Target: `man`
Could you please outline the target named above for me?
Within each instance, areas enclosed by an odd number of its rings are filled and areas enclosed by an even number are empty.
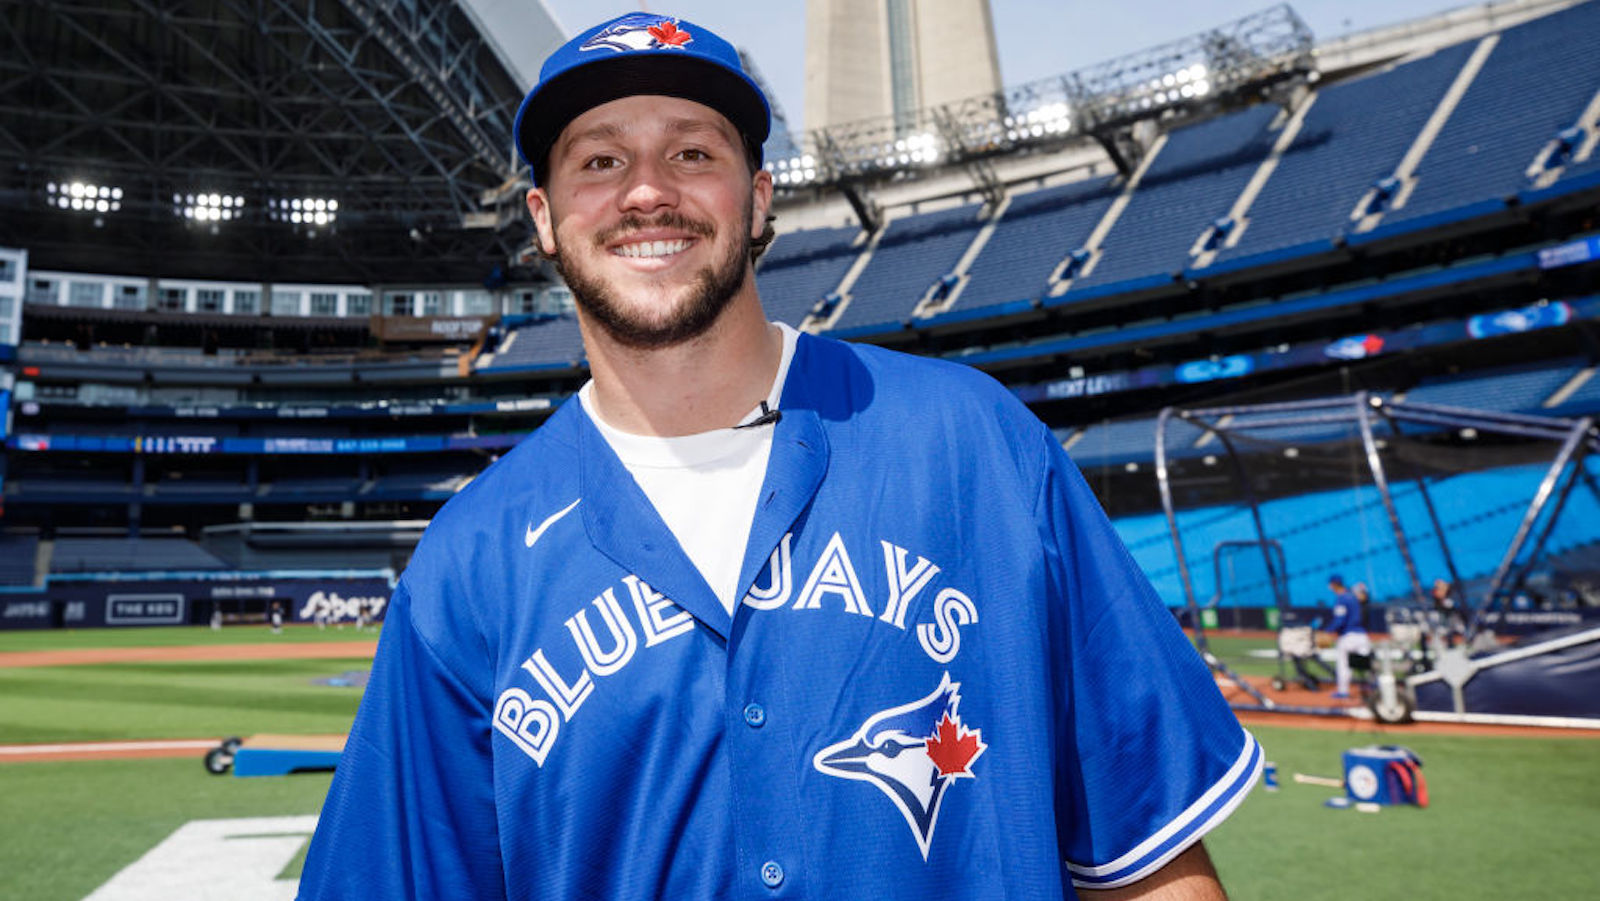
[[[1362,621],[1362,606],[1355,597],[1346,587],[1341,575],[1331,575],[1328,581],[1328,588],[1334,595],[1334,603],[1327,631],[1336,636],[1334,646],[1337,657],[1335,670],[1336,688],[1331,698],[1343,700],[1350,698],[1351,656],[1357,654],[1370,656],[1372,652],[1370,640]]]
[[[549,59],[519,115],[516,139],[536,181],[528,199],[540,243],[573,288],[593,381],[446,506],[429,527],[393,597],[369,685],[305,864],[301,898],[1064,898],[1083,886],[1110,898],[1222,898],[1199,838],[1243,799],[1260,768],[1261,750],[1233,718],[1204,666],[1145,581],[1051,433],[998,384],[969,368],[806,336],[767,322],[755,289],[752,248],[764,237],[773,181],[759,166],[769,109],[730,45],[692,22],[636,13],[583,32]],[[384,849],[361,874],[338,865],[355,847]]]

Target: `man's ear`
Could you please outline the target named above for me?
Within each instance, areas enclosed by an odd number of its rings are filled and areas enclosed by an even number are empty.
[[[751,233],[751,239],[759,239],[766,227],[772,204],[773,192],[773,182],[771,173],[764,168],[759,168],[753,176]]]
[[[536,228],[536,236],[541,250],[547,255],[553,255],[556,251],[555,231],[548,197],[543,188],[535,187],[529,190],[526,196],[526,202]]]

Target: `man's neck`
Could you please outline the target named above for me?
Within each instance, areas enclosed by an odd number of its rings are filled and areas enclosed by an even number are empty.
[[[705,334],[678,345],[645,351],[619,345],[579,314],[594,383],[592,399],[607,424],[633,434],[673,437],[732,427],[765,399],[776,377],[784,343],[779,329],[767,322],[755,292],[748,285]]]

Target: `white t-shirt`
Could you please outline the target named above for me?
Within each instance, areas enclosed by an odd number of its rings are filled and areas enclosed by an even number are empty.
[[[591,380],[577,394],[583,409],[641,488],[731,617],[737,604],[738,579],[771,449],[773,428],[767,427],[740,429],[726,428],[680,437],[641,436],[621,431],[603,421],[594,408]],[[776,410],[799,334],[790,326],[776,322],[783,334],[782,358],[765,403]],[[741,421],[746,423],[760,415],[759,406]]]

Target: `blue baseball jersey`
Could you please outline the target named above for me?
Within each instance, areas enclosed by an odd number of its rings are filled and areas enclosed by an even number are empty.
[[[1353,594],[1347,591],[1341,591],[1335,594],[1335,603],[1332,609],[1328,631],[1338,635],[1365,631],[1361,618],[1360,606]]]
[[[305,863],[300,898],[929,898],[1062,899],[1078,886],[1120,886],[1153,872],[1219,822],[1242,800],[1260,769],[1261,750],[1230,712],[1208,671],[1121,544],[1082,478],[1047,429],[1001,385],[966,367],[802,335],[785,386],[769,466],[741,569],[741,603],[731,618],[578,404],[571,403],[445,506],[430,525],[394,595],[368,687]]]

